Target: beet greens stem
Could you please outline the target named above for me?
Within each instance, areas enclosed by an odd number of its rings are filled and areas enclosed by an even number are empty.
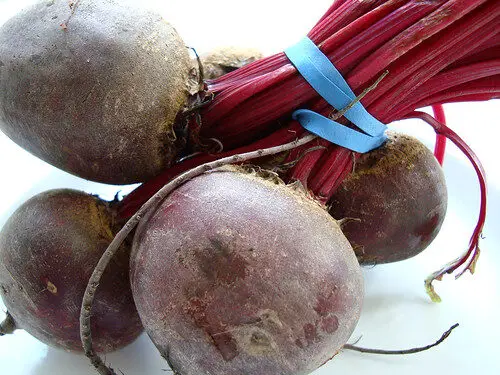
[[[414,348],[402,350],[385,350],[364,348],[353,345],[348,344],[344,345],[343,349],[355,351],[363,353],[371,354],[392,355],[400,355],[413,354],[425,351],[430,349],[440,344],[447,339],[453,330],[460,325],[457,323],[450,327],[435,343],[421,347]]]
[[[436,158],[440,165],[443,166],[446,148],[446,136],[436,133],[436,142],[434,152]],[[438,121],[445,125],[446,125],[446,118],[443,106],[440,104],[439,104],[432,106],[435,119]]]
[[[438,121],[430,115],[419,111],[415,111],[406,116],[406,118],[417,118],[423,120],[433,127],[437,134],[443,135],[457,146],[469,160],[475,169],[479,181],[480,189],[480,210],[477,224],[472,235],[467,249],[465,253],[439,270],[431,274],[425,281],[426,290],[433,302],[440,302],[441,299],[435,290],[432,284],[435,280],[440,281],[445,274],[451,274],[457,271],[460,267],[465,266],[454,276],[457,279],[462,276],[466,271],[470,271],[473,275],[480,254],[479,243],[486,218],[487,196],[486,175],[483,167],[477,156],[469,146],[453,131],[445,125]]]
[[[289,143],[278,146],[228,157],[200,165],[178,176],[162,188],[139,209],[135,215],[131,217],[121,230],[117,234],[104,253],[98,263],[91,276],[84,295],[80,315],[80,334],[85,354],[90,360],[99,373],[103,375],[118,375],[112,368],[107,366],[93,348],[90,324],[92,305],[96,291],[102,276],[107,266],[125,239],[147,213],[152,210],[156,209],[161,202],[174,190],[191,179],[197,176],[228,164],[240,163],[248,160],[276,154],[288,151],[306,144],[317,138],[315,135],[308,135]]]
[[[5,336],[3,335],[11,334],[18,328],[12,316],[8,311],[6,314],[6,318],[0,324],[0,336]]]

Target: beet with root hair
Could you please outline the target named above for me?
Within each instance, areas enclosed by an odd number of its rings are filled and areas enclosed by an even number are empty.
[[[146,330],[161,353],[168,361],[175,373],[186,375],[215,374],[219,375],[306,374],[317,368],[334,356],[348,340],[359,318],[363,295],[363,283],[360,268],[351,247],[337,224],[321,206],[303,194],[284,185],[246,173],[236,173],[234,169],[227,168],[196,177],[172,192],[157,210],[142,220],[135,236],[131,265],[131,280],[134,299]]]
[[[431,243],[438,233],[445,217],[447,206],[447,191],[443,171],[431,151],[415,138],[403,134],[390,133],[388,141],[381,147],[361,156],[355,164],[355,170],[342,183],[332,198],[329,211],[335,219],[344,219],[342,230],[351,243],[361,264],[374,264],[401,261],[417,255]]]
[[[0,233],[0,293],[9,313],[6,323],[15,323],[2,327],[9,333],[14,328],[23,329],[46,344],[72,351],[82,351],[79,329],[79,316],[81,303],[88,280],[99,259],[119,229],[108,203],[86,193],[70,190],[53,190],[38,195],[25,202],[9,219]],[[143,330],[132,298],[128,275],[130,246],[124,244],[115,258],[109,270],[105,273],[96,296],[94,308],[93,333],[96,349],[100,352],[109,352],[131,343]]]
[[[178,114],[185,106],[192,83],[190,79],[191,63],[188,50],[174,28],[158,15],[144,9],[132,8],[119,1],[107,0],[93,0],[77,1],[54,0],[40,2],[6,22],[0,29],[0,129],[11,139],[34,155],[55,166],[85,179],[112,184],[125,184],[145,181],[169,166],[178,151],[175,140],[174,123]]]

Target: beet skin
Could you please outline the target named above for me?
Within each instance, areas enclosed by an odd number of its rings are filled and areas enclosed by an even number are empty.
[[[54,190],[37,195],[22,205],[9,219],[0,233],[0,294],[17,327],[26,331],[46,344],[72,351],[82,351],[79,328],[79,318],[83,295],[92,271],[118,229],[113,222],[113,217],[107,203],[98,198],[81,192],[69,190]],[[129,256],[129,247],[124,245],[104,275],[97,292],[93,311],[92,334],[96,350],[100,352],[109,352],[131,343],[143,330],[132,297],[128,278]]]
[[[39,158],[61,169],[86,179],[111,184],[126,184],[145,181],[158,174],[170,165],[178,150],[175,142],[174,125],[177,115],[185,107],[192,83],[190,79],[191,64],[187,48],[173,27],[155,13],[126,5],[124,1],[106,0],[90,0],[80,1],[52,0],[41,1],[7,21],[0,29],[0,130],[15,142]]]
[[[390,133],[388,141],[380,148],[360,156],[355,165],[355,171],[344,180],[332,198],[329,211],[336,220],[345,219],[342,230],[352,245],[360,262],[364,264],[374,264],[394,262],[410,258],[420,253],[431,243],[438,233],[445,217],[447,206],[447,190],[443,171],[431,151],[415,138],[405,135]]]
[[[276,184],[250,174],[236,173],[230,170],[219,170],[191,180],[172,193],[155,213],[150,214],[141,224],[135,237],[131,263],[131,279],[134,298],[146,330],[161,353],[171,364],[176,373],[187,375],[214,374],[220,375],[307,374],[320,366],[336,354],[349,338],[359,318],[363,295],[363,283],[360,268],[351,247],[336,223],[323,208],[302,194],[282,184]]]

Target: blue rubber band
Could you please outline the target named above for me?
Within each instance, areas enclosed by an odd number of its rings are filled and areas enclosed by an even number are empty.
[[[388,127],[376,119],[359,102],[343,114],[346,118],[366,133],[366,134],[348,128],[338,123],[311,111],[301,111],[295,116],[303,126],[312,132],[331,142],[358,152],[366,152],[380,146],[386,138],[384,133]],[[331,105],[339,111],[345,108],[356,99],[356,96],[340,73],[331,62],[311,40],[306,37],[297,44],[284,51],[292,63],[309,84]],[[335,127],[341,127],[342,131],[330,130]]]
[[[304,128],[322,138],[330,141],[345,148],[361,153],[366,153],[382,145],[386,139],[384,135],[373,137],[350,128],[343,125],[312,111],[303,109],[304,110],[298,110],[293,113],[293,119],[299,121]]]

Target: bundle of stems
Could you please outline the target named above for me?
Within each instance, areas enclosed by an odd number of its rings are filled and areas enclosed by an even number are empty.
[[[464,255],[431,276],[427,281],[428,292],[434,300],[438,299],[431,282],[447,273],[455,273],[459,276],[466,270],[473,272],[479,253],[478,243],[486,216],[486,188],[484,171],[478,159],[464,141],[443,123],[444,118],[439,105],[450,102],[487,100],[500,97],[500,2],[496,0],[336,0],[308,35],[342,74],[356,95],[362,96],[361,102],[372,115],[384,123],[410,118],[420,118],[433,126],[437,135],[436,155],[441,162],[444,152],[444,139],[448,138],[462,150],[474,166],[480,182],[481,204],[479,218],[468,248]],[[185,154],[193,156],[183,159],[156,178],[144,184],[122,201],[120,213],[124,217],[129,217],[162,186],[179,174],[204,163],[232,155],[289,143],[307,132],[291,118],[294,110],[308,108],[328,117],[337,118],[337,113],[300,75],[283,52],[255,62],[215,80],[205,82],[204,89],[193,97],[193,102],[199,103],[179,118],[179,122],[187,127],[189,136]],[[280,176],[287,182],[299,181],[318,199],[326,205],[339,185],[352,169],[358,154],[319,138],[313,142],[290,151],[278,160],[285,167]],[[436,118],[415,110],[431,105],[437,109]],[[223,147],[223,152],[212,153],[205,147],[212,140]],[[362,95],[377,81],[377,87]],[[341,119],[343,123],[350,126],[347,120]]]

